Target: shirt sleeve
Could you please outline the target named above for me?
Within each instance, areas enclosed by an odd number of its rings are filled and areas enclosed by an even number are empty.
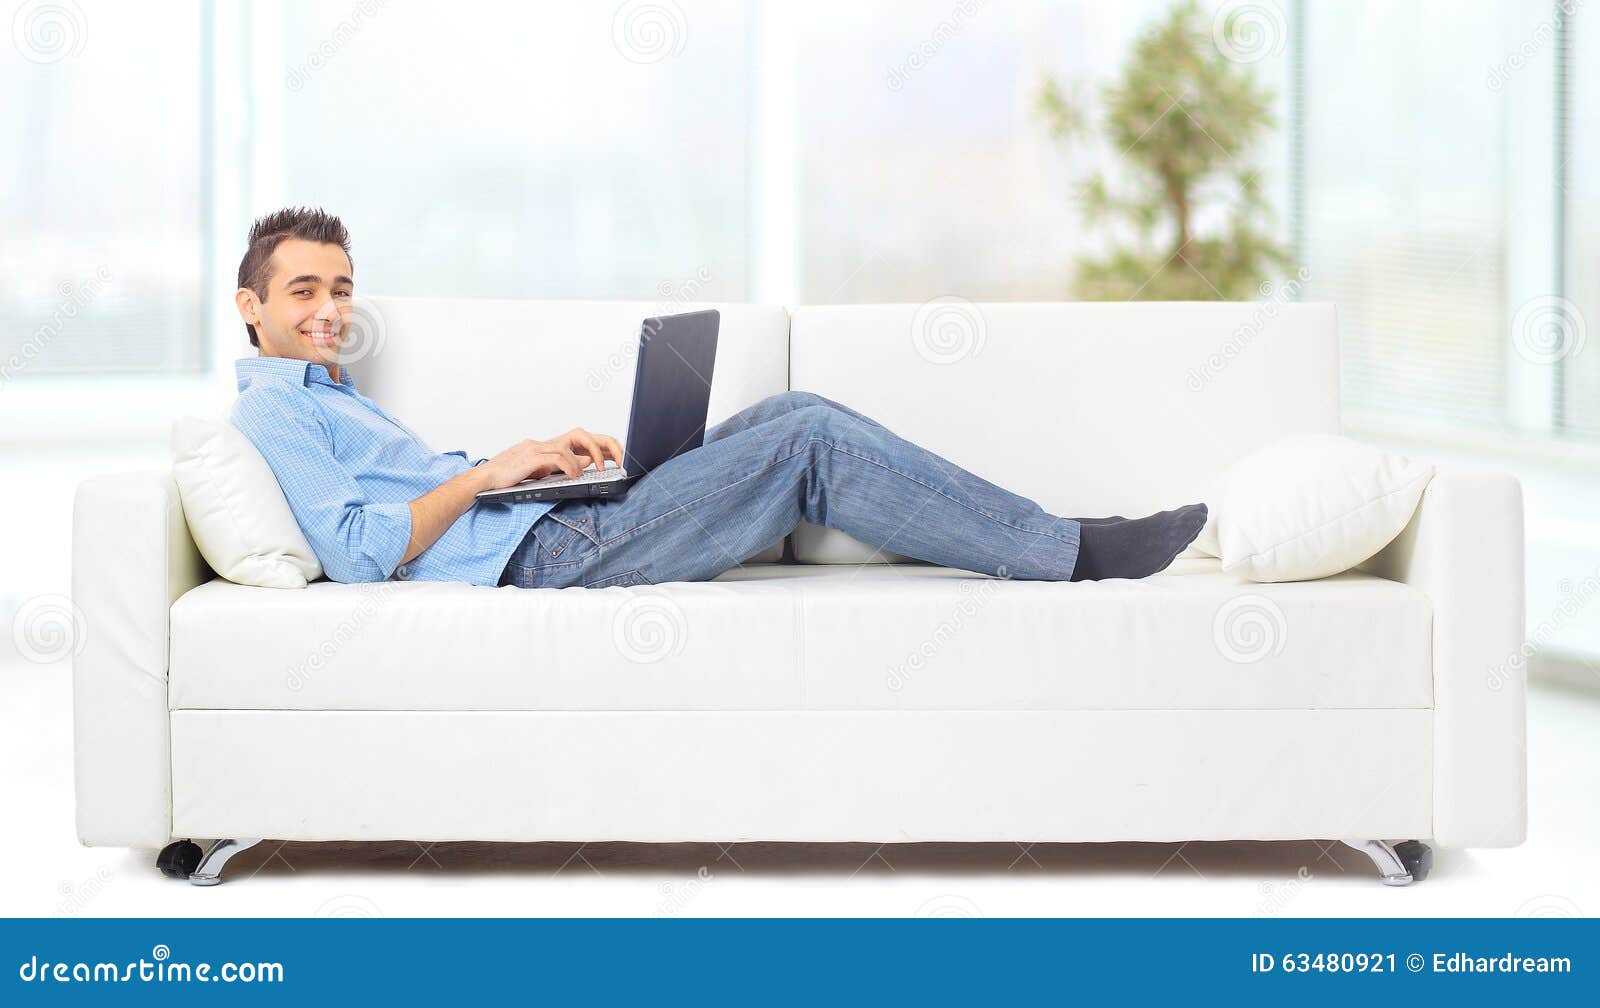
[[[331,438],[320,414],[301,392],[283,382],[254,382],[239,394],[232,415],[233,423],[256,447],[276,476],[296,520],[330,579],[349,584],[387,580],[402,560],[411,535],[410,502],[372,502],[349,471],[335,456]]]

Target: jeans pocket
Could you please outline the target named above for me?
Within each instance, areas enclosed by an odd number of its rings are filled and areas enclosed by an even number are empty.
[[[628,587],[645,586],[653,584],[637,570],[632,570],[612,575],[592,581],[585,582],[584,588]]]
[[[532,533],[539,548],[535,557],[529,558],[533,567],[575,562],[589,555],[597,546],[588,509],[562,505],[537,519],[532,528]]]

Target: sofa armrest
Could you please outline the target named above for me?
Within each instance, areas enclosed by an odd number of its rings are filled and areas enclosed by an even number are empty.
[[[1525,635],[1524,526],[1520,483],[1510,475],[1495,471],[1440,467],[1423,495],[1414,518],[1397,539],[1361,567],[1373,574],[1419,587],[1430,597],[1433,609],[1434,763],[1434,840],[1445,847],[1502,847],[1519,845],[1526,836],[1526,782],[1525,672],[1522,651]]]
[[[73,516],[72,599],[82,615],[85,639],[73,663],[76,817],[79,838],[86,845],[156,847],[171,840],[171,789],[167,684],[170,606],[180,595],[213,576],[191,538],[171,472],[140,472],[102,476],[83,481],[76,491]]]

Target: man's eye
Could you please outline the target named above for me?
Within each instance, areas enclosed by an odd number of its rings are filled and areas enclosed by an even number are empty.
[[[300,289],[295,292],[296,296],[304,295],[308,295],[312,292],[308,289]]]
[[[339,291],[334,294],[339,297],[348,298],[352,296],[352,292],[348,291]]]

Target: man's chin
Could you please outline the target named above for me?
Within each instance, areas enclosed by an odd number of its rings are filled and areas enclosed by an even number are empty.
[[[340,363],[340,343],[329,343],[313,342],[309,344],[308,359],[332,368]]]

